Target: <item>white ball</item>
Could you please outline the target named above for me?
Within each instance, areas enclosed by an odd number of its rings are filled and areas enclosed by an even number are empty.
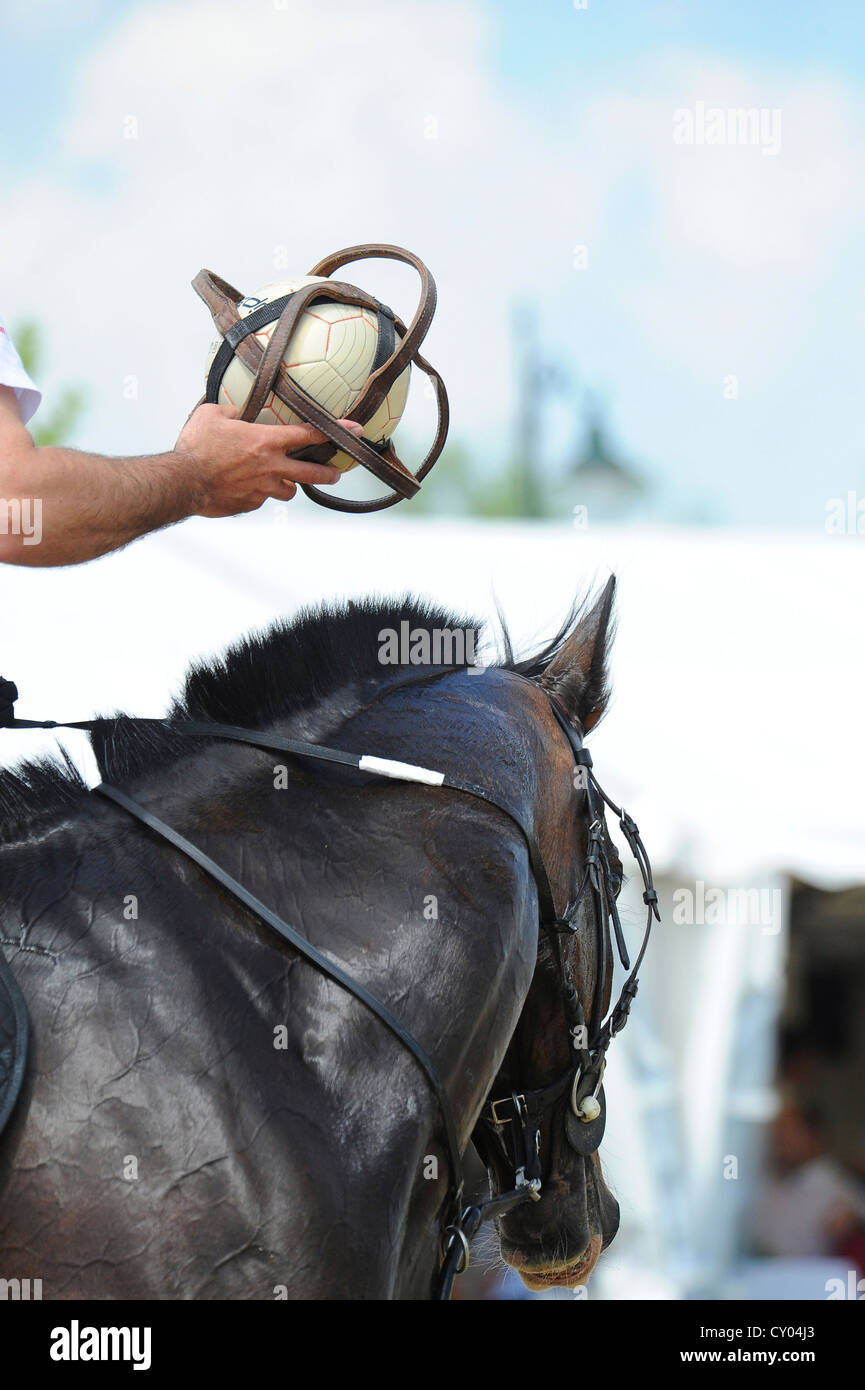
[[[592,1096],[587,1096],[582,1102],[580,1106],[580,1111],[581,1119],[586,1122],[590,1122],[596,1119],[601,1112],[601,1108],[600,1104],[596,1098]]]
[[[350,418],[351,408],[372,371],[378,345],[379,315],[373,310],[329,300],[306,307],[283,355],[283,366],[295,382],[337,418]],[[384,401],[364,428],[363,437],[374,444],[390,439],[405,409],[411,370],[408,366],[392,385]],[[218,400],[242,410],[253,384],[253,375],[236,354],[222,378]],[[270,283],[245,298],[237,307],[242,318],[264,304],[317,281],[325,282],[325,277],[304,276]],[[255,420],[265,424],[302,423],[302,419],[272,392]],[[345,472],[357,465],[350,456],[339,450],[330,462]],[[262,347],[266,347],[276,321],[254,335]],[[206,375],[223,340],[220,335],[210,346],[206,369]],[[402,340],[397,332],[395,342]]]

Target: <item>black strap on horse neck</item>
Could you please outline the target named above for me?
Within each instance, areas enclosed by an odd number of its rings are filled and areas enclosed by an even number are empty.
[[[362,1003],[387,1027],[413,1056],[425,1073],[440,1110],[445,1130],[450,1168],[458,1185],[457,1193],[461,1192],[461,1152],[449,1098],[427,1053],[387,1007],[340,966],[317,948],[198,847],[116,787],[103,783],[92,789],[99,795],[113,802],[194,862],[240,903],[286,941],[323,974],[338,984]]]
[[[103,782],[93,789],[186,856],[326,976],[364,1004],[408,1050],[424,1072],[442,1116],[451,1176],[442,1224],[443,1255],[436,1286],[436,1298],[447,1300],[456,1275],[468,1266],[469,1242],[481,1223],[504,1213],[520,1202],[540,1197],[541,1177],[537,1127],[545,1110],[556,1104],[571,1085],[571,1107],[576,1117],[587,1094],[597,1095],[609,1041],[625,1023],[637,985],[637,974],[647,947],[653,916],[659,917],[648,857],[635,822],[602,791],[591,769],[591,757],[551,695],[550,706],[571,747],[578,765],[586,767],[591,840],[583,880],[570,917],[559,918],[539,843],[517,809],[481,787],[439,771],[373,755],[362,755],[235,726],[191,720],[127,720],[138,725],[159,725],[190,738],[217,738],[300,757],[327,761],[381,777],[444,787],[472,796],[505,813],[523,834],[537,888],[540,926],[556,941],[568,1030],[576,1040],[584,1019],[581,1004],[565,970],[560,935],[574,929],[573,915],[586,887],[592,888],[601,939],[606,949],[607,924],[612,916],[621,958],[627,969],[627,953],[610,884],[610,868],[602,837],[604,803],[616,814],[643,876],[648,919],[642,946],[616,1006],[603,1026],[592,1026],[589,1047],[575,1041],[576,1068],[545,1089],[487,1104],[474,1135],[476,1147],[484,1148],[483,1126],[497,1134],[502,1123],[512,1122],[514,1189],[461,1210],[464,1182],[460,1144],[449,1096],[430,1058],[408,1030],[381,1001],[234,878],[202,850],[118,788]],[[91,733],[105,727],[106,720],[37,721],[14,718],[14,703],[19,693],[13,682],[0,680],[0,728],[33,729],[71,728]],[[593,1153],[603,1132],[603,1118],[577,1131],[577,1152]],[[498,1116],[498,1109],[507,1103],[513,1108],[510,1117]]]

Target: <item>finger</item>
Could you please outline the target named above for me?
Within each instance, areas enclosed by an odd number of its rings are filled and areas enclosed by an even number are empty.
[[[280,463],[280,473],[282,478],[294,480],[295,482],[331,485],[339,481],[342,472],[334,466],[318,464],[288,457]]]
[[[288,452],[292,452],[313,445],[329,442],[327,436],[312,425],[302,424],[298,425],[274,426],[262,426],[261,429],[267,430],[268,442]],[[363,426],[359,423],[347,420],[340,420],[339,423],[357,437],[362,434]]]
[[[219,403],[216,407],[222,415],[228,418],[237,419],[240,415],[240,410],[234,404],[226,403]]]
[[[295,497],[297,490],[296,484],[290,480],[285,478],[280,480],[270,495],[277,500],[290,501]]]

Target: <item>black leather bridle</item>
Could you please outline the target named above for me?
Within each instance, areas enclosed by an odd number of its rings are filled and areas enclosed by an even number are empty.
[[[464,1207],[463,1159],[450,1100],[431,1058],[385,1004],[254,895],[198,847],[115,786],[101,782],[92,791],[115,804],[199,866],[224,889],[320,971],[364,1004],[397,1038],[423,1069],[443,1120],[451,1178],[441,1220],[441,1263],[435,1285],[435,1298],[447,1301],[456,1275],[467,1269],[471,1240],[482,1223],[502,1215],[523,1201],[540,1199],[542,1180],[540,1153],[540,1128],[559,1109],[563,1109],[566,1138],[574,1152],[587,1157],[596,1151],[603,1137],[606,1114],[602,1083],[608,1046],[627,1021],[654,920],[660,920],[650,864],[636,822],[606,795],[594,775],[590,754],[553,697],[548,694],[551,709],[569,744],[587,795],[588,847],[581,884],[565,916],[559,916],[540,846],[516,808],[475,784],[432,769],[372,755],[362,755],[230,725],[190,720],[124,719],[127,724],[165,728],[191,738],[216,738],[305,759],[321,760],[380,777],[444,787],[470,795],[506,813],[523,834],[537,888],[540,927],[552,943],[561,980],[563,1008],[573,1057],[568,1070],[551,1086],[486,1101],[471,1139],[488,1168],[494,1148],[512,1175],[513,1188]],[[615,814],[642,875],[647,916],[643,940],[633,968],[630,964],[615,900],[616,881],[608,854],[605,806]],[[562,939],[577,930],[577,913],[586,895],[592,895],[598,938],[598,966],[589,1021],[567,970]],[[14,718],[15,684],[0,680],[0,728],[37,729],[71,728],[93,733],[110,721],[35,721]],[[603,1000],[612,924],[621,965],[629,972],[616,1003],[604,1022]]]
[[[548,695],[551,709],[571,747],[576,767],[584,770],[588,820],[588,845],[583,875],[574,901],[564,917],[540,918],[540,926],[551,942],[560,975],[563,1009],[572,1052],[572,1064],[560,1078],[542,1089],[511,1094],[486,1102],[471,1139],[487,1168],[492,1168],[494,1152],[515,1175],[515,1192],[528,1187],[530,1196],[539,1200],[542,1183],[540,1148],[542,1126],[561,1110],[567,1143],[579,1156],[588,1157],[599,1148],[606,1125],[606,1103],[602,1082],[610,1043],[627,1021],[654,920],[661,920],[650,862],[635,820],[609,797],[593,775],[591,755],[553,697]],[[605,806],[614,812],[641,873],[647,916],[642,942],[635,963],[631,966],[616,903],[618,885],[609,859]],[[591,1016],[589,1021],[566,968],[563,938],[577,930],[577,909],[589,893],[593,901],[598,950]],[[622,967],[629,972],[614,1006],[604,1021],[604,994],[611,923]],[[465,1211],[462,1228],[470,1237],[487,1217],[484,1204]],[[467,1245],[462,1253],[467,1264]]]

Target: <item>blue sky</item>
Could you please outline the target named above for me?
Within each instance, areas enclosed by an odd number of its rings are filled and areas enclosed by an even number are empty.
[[[598,86],[635,58],[659,48],[680,45],[734,60],[751,59],[797,71],[824,68],[859,85],[865,80],[865,11],[852,2],[815,5],[766,0],[757,5],[741,0],[715,5],[698,0],[662,0],[650,5],[631,0],[611,4],[590,0],[586,10],[576,10],[568,0],[549,0],[529,6],[521,0],[495,0],[487,6],[496,26],[489,59],[503,80],[528,100],[555,101],[556,88],[567,89],[575,83]],[[20,4],[15,19],[0,13],[0,29],[3,87],[13,107],[27,113],[16,127],[14,143],[4,139],[1,153],[11,167],[20,167],[34,158],[48,158],[81,59],[133,10],[146,8],[150,0],[90,0],[74,7],[74,18],[57,3],[34,0],[29,5]]]
[[[758,4],[737,0],[715,5],[704,0],[660,0],[647,4],[637,0],[590,0],[586,10],[576,10],[570,0],[557,0],[528,7],[517,0],[497,0],[490,8],[502,19],[495,60],[508,79],[537,93],[551,76],[554,84],[566,80],[578,60],[581,79],[604,82],[631,60],[646,53],[671,46],[701,50],[718,58],[751,59],[792,69],[811,69],[821,65],[859,81],[865,70],[862,42],[865,37],[865,14],[857,4],[842,0],[818,6],[797,1],[763,0]]]
[[[0,151],[5,171],[23,171],[35,161],[50,166],[60,126],[69,103],[78,68],[95,44],[102,42],[109,29],[118,25],[129,11],[139,7],[138,0],[115,0],[110,4],[96,3],[70,7],[65,14],[61,5],[36,2],[31,6],[13,5],[0,16],[0,60],[7,113],[18,113],[14,121],[6,117]]]
[[[865,77],[865,11],[853,3],[814,4],[735,0],[717,6],[700,0],[660,0],[650,5],[633,0],[612,3],[590,0],[585,10],[576,10],[571,0],[545,0],[530,6],[519,0],[495,0],[486,7],[495,18],[496,34],[490,57],[501,76],[530,97],[549,99],[551,85],[573,81],[575,63],[579,64],[579,80],[600,83],[634,57],[664,46],[681,45],[732,59],[753,59],[799,70],[824,67],[859,84]],[[76,63],[132,10],[145,8],[150,0],[90,0],[74,6],[74,17],[64,14],[61,4],[36,0],[19,6],[16,19],[0,13],[4,91],[27,108],[28,118],[16,133],[20,158],[46,153],[73,80]],[[39,90],[40,102],[32,103],[32,91]]]
[[[48,388],[83,372],[92,402],[81,443],[122,453],[163,446],[187,409],[208,335],[191,297],[179,297],[180,335],[157,381],[155,329],[130,307],[109,316],[91,352],[76,353],[82,314],[92,319],[95,303],[71,284],[106,273],[127,300],[147,268],[183,295],[199,263],[261,284],[262,248],[295,236],[299,268],[326,249],[373,233],[424,248],[441,286],[439,318],[431,336],[454,399],[454,431],[491,468],[507,454],[512,418],[510,314],[515,301],[535,304],[545,348],[603,403],[617,448],[657,478],[676,515],[700,506],[719,520],[821,527],[826,499],[863,486],[862,351],[865,309],[861,272],[865,18],[854,5],[612,4],[425,3],[317,6],[294,0],[275,6],[85,0],[72,18],[59,0],[9,0],[0,28],[4,107],[0,165],[14,211],[0,235],[0,314],[12,322],[33,312],[49,327]],[[672,111],[698,102],[779,108],[784,129],[781,151],[673,149]],[[229,171],[248,162],[249,141],[263,149],[255,174],[255,214],[216,229],[219,143]],[[124,353],[131,372],[152,373],[153,409],[134,415],[105,376]],[[545,451],[553,464],[571,448],[585,414],[585,395],[551,413]],[[113,126],[126,108],[142,111],[142,140],[122,147]],[[469,319],[459,318],[470,285],[469,264],[489,269]],[[163,195],[179,214],[170,238],[148,219]],[[317,62],[334,72],[325,120],[315,103]],[[424,112],[435,110],[443,132],[434,145],[419,135]],[[578,243],[588,246],[589,270],[575,273],[571,254]],[[391,73],[388,100],[368,101],[383,73]],[[288,168],[314,190],[300,206]],[[730,374],[738,380],[735,402],[722,393]]]

